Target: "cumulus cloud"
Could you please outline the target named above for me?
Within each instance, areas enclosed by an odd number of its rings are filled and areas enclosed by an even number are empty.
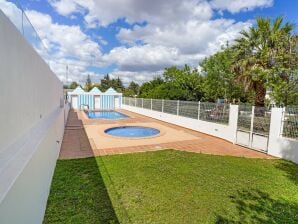
[[[26,13],[31,22],[38,32],[40,36],[49,48],[57,50],[57,56],[64,57],[62,58],[69,57],[76,58],[80,60],[85,61],[98,60],[102,55],[100,50],[100,46],[95,42],[91,40],[89,36],[84,33],[79,26],[62,25],[57,23],[54,23],[49,15],[34,11],[28,10]]]
[[[130,79],[141,83],[150,79],[158,72],[169,66],[182,66],[186,63],[196,68],[201,59],[218,51],[227,41],[231,42],[239,36],[239,31],[251,26],[252,21],[241,22],[230,19],[212,17],[217,12],[227,11],[234,13],[250,10],[260,7],[271,7],[274,0],[253,0],[249,1],[237,0],[150,0],[111,0],[107,1],[99,0],[47,0],[57,13],[70,19],[74,17],[84,19],[85,26],[84,30],[78,25],[70,25],[54,23],[50,15],[31,10],[25,11],[46,45],[51,51],[50,65],[63,81],[66,73],[65,68],[66,63],[73,66],[69,66],[69,80],[81,81],[86,79],[87,74],[91,75],[93,79],[97,80],[99,76],[94,72],[88,72],[88,66],[104,67],[111,65],[117,65],[112,74],[123,78],[126,84]],[[101,46],[109,46],[108,41],[99,36],[93,36],[99,32],[93,32],[99,27],[108,29],[109,25],[113,24],[120,19],[124,19],[129,24],[130,28],[119,27],[116,37],[119,41],[119,45],[113,48],[108,52],[102,53]],[[12,3],[0,0],[0,5],[6,3],[7,13],[13,16],[17,15]]]
[[[214,9],[221,10],[226,10],[232,13],[237,13],[241,11],[247,11],[252,10],[259,7],[263,8],[267,7],[271,7],[273,4],[273,0],[212,0],[210,4],[211,4]]]
[[[162,70],[153,72],[149,72],[143,71],[138,72],[124,71],[119,71],[117,70],[113,72],[110,77],[112,78],[116,78],[120,77],[122,81],[125,86],[128,86],[131,81],[133,81],[139,84],[152,80],[152,78],[159,76],[161,76],[163,72]]]
[[[212,15],[212,10],[209,4],[204,0],[162,0],[164,1],[156,0],[147,1],[149,0],[108,0],[110,1],[94,0],[86,1],[80,0],[49,0],[50,4],[57,10],[57,12],[63,15],[69,15],[73,13],[79,12],[82,7],[87,10],[85,17],[85,19],[90,26],[94,27],[94,24],[106,26],[116,21],[120,18],[124,18],[129,23],[141,22],[146,21],[153,24],[168,24],[169,22],[182,21],[182,20],[186,21],[191,18],[194,18],[202,20],[210,19]]]
[[[135,26],[134,29],[128,29],[122,28],[117,36],[120,41],[133,45],[138,43],[141,39],[145,44],[150,44],[154,46],[164,46],[170,48],[175,48],[181,55],[196,54],[198,53],[208,55],[213,53],[219,49],[227,41],[231,41],[238,35],[239,31],[251,25],[249,22],[240,22],[236,23],[234,20],[220,19],[215,20],[202,21],[190,20],[185,23],[178,23],[173,26],[171,25],[161,28],[154,25],[149,25],[145,27]],[[210,49],[210,45],[213,45],[212,49]]]
[[[100,45],[83,32],[79,26],[61,25],[63,24],[54,23],[49,15],[34,11],[28,10],[26,13],[31,22],[38,32],[38,33],[49,50],[49,55],[45,56],[54,72],[55,71],[59,78],[64,81],[66,76],[66,64],[69,68],[69,81],[77,80],[78,81],[84,80],[88,73],[93,76],[97,75],[87,71],[87,67],[91,65],[104,66],[105,64],[102,59],[102,53],[100,49]]]

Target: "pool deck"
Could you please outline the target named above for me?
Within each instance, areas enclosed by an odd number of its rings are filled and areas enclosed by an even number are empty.
[[[223,155],[252,158],[275,158],[266,154],[233,144],[225,140],[164,122],[125,110],[118,110],[130,117],[116,120],[89,119],[84,112],[78,111],[70,110],[66,126],[62,144],[60,152],[59,159],[68,159],[81,158],[119,154],[152,151],[167,149],[173,149],[192,152],[208,154]],[[156,136],[152,137],[132,139],[127,138],[115,137],[110,136],[104,133],[104,130],[111,127],[122,126],[125,125],[133,125],[151,127],[156,128],[160,130],[160,134]]]

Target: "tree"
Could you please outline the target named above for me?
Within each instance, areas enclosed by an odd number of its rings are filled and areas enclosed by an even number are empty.
[[[88,74],[85,85],[84,87],[86,91],[90,91],[92,88],[92,82],[89,74]]]
[[[105,91],[112,86],[111,83],[110,77],[109,74],[106,74],[102,80],[101,78],[100,86],[102,91]]]
[[[204,100],[211,101],[215,101],[220,98],[225,98],[228,102],[232,102],[235,99],[241,99],[241,101],[247,101],[247,95],[245,95],[241,84],[235,83],[234,76],[231,70],[231,68],[233,61],[233,53],[231,48],[227,44],[225,48],[215,54],[204,59],[200,64],[204,78],[203,88],[204,96]]]
[[[282,77],[289,75],[283,69],[289,67],[288,60],[284,60],[287,54],[284,47],[287,46],[294,26],[288,23],[283,24],[283,17],[278,17],[272,23],[270,19],[264,18],[258,18],[256,27],[252,27],[247,31],[241,31],[242,38],[236,39],[236,43],[232,49],[235,51],[232,71],[235,73],[235,77],[238,82],[244,84],[245,90],[253,90],[255,95],[254,102],[256,106],[264,106],[266,91],[266,87],[270,86],[271,83],[276,83],[276,80],[283,80],[288,78]]]
[[[174,66],[169,68],[166,68],[164,73],[163,76],[166,82],[167,83],[171,85],[178,91],[182,94],[180,98],[182,100],[199,100],[202,98],[203,94],[202,90],[203,78],[198,72],[196,69],[192,69],[187,65],[185,65],[184,68],[180,69]]]
[[[154,77],[151,81],[143,83],[141,87],[140,88],[140,92],[139,96],[143,98],[155,98],[153,97],[152,96],[152,91],[156,88],[164,83],[165,83],[163,79],[161,77],[157,76],[158,77]]]
[[[120,76],[118,76],[115,83],[115,90],[119,92],[123,92],[124,88],[125,89],[121,79],[118,77]]]
[[[74,89],[78,86],[80,85],[76,82],[74,80],[69,86],[70,89]]]
[[[138,84],[133,81],[131,81],[128,87],[128,89],[131,89],[133,91],[134,95],[138,95],[139,93],[140,88],[139,84]]]

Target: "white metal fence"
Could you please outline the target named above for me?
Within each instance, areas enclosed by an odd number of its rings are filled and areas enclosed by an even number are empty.
[[[283,122],[282,135],[284,137],[296,139],[298,140],[298,107],[287,107],[284,112],[283,118]]]
[[[167,100],[159,99],[153,99],[135,98],[123,97],[123,104],[127,105],[175,115],[204,121],[217,123],[225,125],[228,125],[229,121],[229,115],[230,105],[221,103],[200,102],[192,101]],[[257,107],[249,105],[239,105],[238,114],[237,130],[248,134],[247,144],[243,144],[249,146],[255,144],[252,142],[254,137],[262,136],[268,139],[270,130],[271,108],[261,107]],[[282,136],[293,139],[298,139],[298,107],[287,107],[285,110],[282,122],[283,123]],[[266,152],[265,145],[262,150]]]
[[[219,123],[224,124],[229,124],[229,110],[230,106],[229,104],[215,103],[206,102],[186,101],[173,100],[153,99],[133,98],[123,97],[123,104],[136,107],[143,108],[175,115],[195,119],[211,122]]]

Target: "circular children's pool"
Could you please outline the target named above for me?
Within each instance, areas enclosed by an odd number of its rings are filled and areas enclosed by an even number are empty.
[[[135,138],[142,137],[147,137],[156,135],[160,133],[160,131],[156,129],[147,127],[135,126],[120,126],[122,127],[118,127],[110,128],[105,130],[105,133],[109,135],[121,137]]]

